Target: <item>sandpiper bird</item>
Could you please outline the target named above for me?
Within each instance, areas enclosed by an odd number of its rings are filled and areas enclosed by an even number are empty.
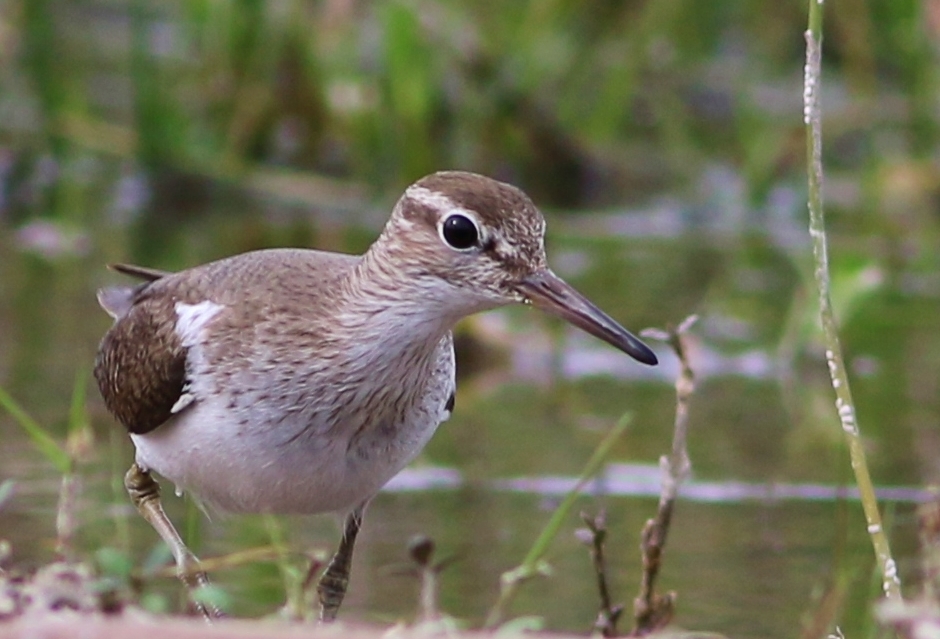
[[[418,181],[404,192],[379,238],[362,256],[298,249],[252,251],[172,274],[123,264],[114,269],[145,281],[137,286],[99,290],[99,303],[116,320],[101,342],[94,373],[107,407],[128,430],[136,448],[136,460],[124,480],[135,506],[172,549],[181,578],[191,589],[208,581],[162,509],[152,470],[192,493],[206,506],[235,513],[346,513],[341,545],[318,583],[321,620],[333,620],[346,591],[353,548],[367,502],[418,453],[454,408],[455,368],[451,329],[462,317],[512,303],[529,304],[565,319],[647,365],[657,364],[653,351],[548,269],[544,248],[545,219],[520,189],[470,172],[437,172]],[[207,617],[219,612],[201,607]]]

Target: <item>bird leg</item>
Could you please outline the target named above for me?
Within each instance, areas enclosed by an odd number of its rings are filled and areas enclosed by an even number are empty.
[[[319,619],[320,623],[328,623],[334,620],[346,593],[348,585],[355,542],[361,526],[366,503],[363,503],[347,515],[344,524],[344,529],[340,545],[320,579],[317,586],[317,590],[320,606]]]
[[[222,613],[216,606],[196,601],[192,596],[195,590],[210,583],[206,573],[201,569],[198,558],[190,551],[165,513],[160,500],[160,488],[149,472],[134,462],[124,477],[125,487],[132,501],[140,514],[156,531],[171,550],[176,562],[178,576],[187,587],[192,603],[200,614],[207,620],[223,617]]]

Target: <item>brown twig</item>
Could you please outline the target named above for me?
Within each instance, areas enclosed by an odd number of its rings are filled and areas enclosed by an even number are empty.
[[[621,604],[612,604],[607,580],[606,565],[604,554],[604,544],[607,532],[606,523],[606,514],[603,510],[594,517],[582,511],[581,516],[587,528],[576,530],[576,536],[589,547],[598,587],[600,599],[600,607],[593,629],[604,637],[617,637],[616,625],[625,607]]]
[[[918,509],[922,568],[924,588],[924,598],[940,605],[940,500],[935,500],[922,504]]]
[[[423,535],[419,535],[412,539],[409,545],[409,553],[416,566],[421,586],[419,609],[419,619],[423,622],[433,621],[439,617],[437,601],[438,575],[441,569],[440,565],[432,563],[435,547],[434,541],[430,538]]]
[[[312,620],[315,616],[318,603],[318,596],[316,586],[321,572],[325,567],[329,559],[328,554],[319,551],[309,553],[307,557],[309,564],[300,585],[300,591],[303,603],[303,610],[292,609],[289,596],[285,606],[289,618],[296,621],[304,621],[308,615]],[[283,553],[273,549],[281,558]]]
[[[689,401],[694,391],[694,375],[688,360],[684,336],[698,318],[693,315],[685,319],[678,327],[664,331],[657,329],[648,329],[640,333],[645,337],[662,340],[669,344],[679,359],[680,371],[676,381],[676,410],[672,448],[671,453],[659,459],[663,474],[662,486],[656,517],[647,522],[641,536],[641,547],[643,567],[639,595],[634,601],[634,627],[629,636],[642,636],[663,628],[673,617],[676,595],[673,591],[659,596],[655,591],[655,583],[662,561],[662,557],[679,485],[687,478],[691,468],[686,445],[688,422]]]
[[[877,604],[876,615],[882,625],[894,631],[900,637],[933,637],[940,636],[940,501],[936,498],[918,507],[918,512],[923,590],[922,595],[905,598],[886,598]]]
[[[452,556],[434,562],[436,545],[432,538],[418,533],[408,542],[408,551],[412,564],[407,566],[397,566],[390,569],[391,574],[408,576],[418,578],[420,585],[420,590],[417,623],[422,624],[432,624],[445,618],[439,610],[438,603],[439,577],[441,572],[455,561],[458,557]]]
[[[65,561],[69,562],[75,560],[74,541],[77,524],[76,512],[78,507],[78,501],[80,490],[80,478],[73,472],[68,472],[62,476],[56,515],[56,554]]]

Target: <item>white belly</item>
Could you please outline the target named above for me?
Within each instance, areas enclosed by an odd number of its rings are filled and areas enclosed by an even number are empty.
[[[440,423],[450,416],[444,405],[454,389],[453,351],[448,337],[438,348],[438,364],[418,399],[392,426],[350,419],[333,428],[318,423],[317,411],[289,411],[249,401],[251,419],[240,419],[231,408],[231,398],[225,395],[207,395],[194,388],[197,399],[177,416],[145,435],[132,435],[138,465],[168,478],[181,490],[193,493],[203,504],[222,511],[312,514],[333,511],[348,511],[372,497],[421,451]]]
[[[174,483],[179,489],[196,494],[199,500],[216,509],[232,512],[311,513],[348,510],[373,496],[390,479],[414,458],[440,422],[415,425],[419,439],[414,445],[388,448],[383,455],[361,460],[349,454],[346,440],[284,443],[276,440],[262,441],[248,433],[219,437],[220,430],[206,425],[215,423],[210,407],[201,406],[147,434],[131,436],[135,444],[137,463],[144,468],[156,471]]]

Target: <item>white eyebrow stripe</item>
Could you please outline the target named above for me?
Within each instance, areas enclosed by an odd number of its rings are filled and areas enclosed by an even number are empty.
[[[417,203],[432,207],[441,210],[447,210],[459,208],[455,204],[448,196],[438,191],[433,191],[422,186],[412,185],[406,189],[405,195]]]
[[[405,190],[405,197],[418,204],[436,209],[439,213],[462,214],[472,220],[477,227],[481,242],[485,241],[489,235],[486,228],[482,225],[477,213],[457,205],[454,201],[445,194],[422,186],[412,185]],[[446,218],[441,214],[437,224],[438,233],[443,241],[443,223]]]

